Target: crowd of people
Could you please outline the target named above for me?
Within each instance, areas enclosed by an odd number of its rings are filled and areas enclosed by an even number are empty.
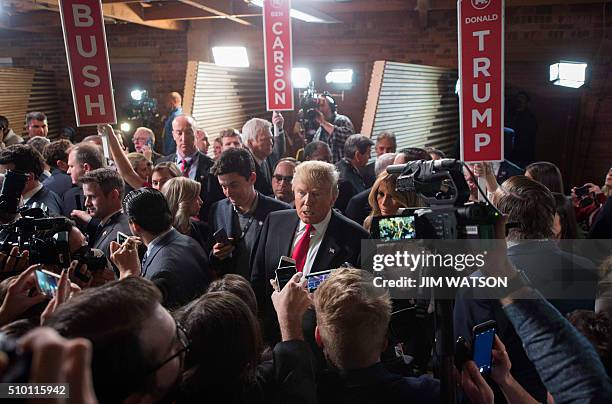
[[[274,111],[269,120],[250,118],[241,129],[229,128],[212,137],[181,109],[181,95],[171,92],[161,142],[150,128],[138,127],[129,141],[109,125],[99,125],[98,134],[74,143],[67,139],[49,140],[46,115],[38,111],[26,115],[27,138],[14,134],[5,118],[0,116],[0,180],[4,182],[0,204],[19,186],[17,210],[1,204],[0,223],[8,224],[39,211],[50,217],[64,217],[71,262],[65,264],[42,262],[35,243],[28,248],[8,243],[9,225],[0,232],[0,325],[3,336],[16,340],[20,351],[30,353],[31,365],[25,381],[70,384],[71,403],[160,402],[423,403],[444,402],[445,392],[434,344],[434,316],[431,303],[416,302],[408,335],[400,336],[390,332],[399,304],[386,289],[375,287],[371,273],[361,269],[362,240],[372,238],[375,220],[425,206],[420,194],[396,191],[398,175],[386,172],[389,165],[446,158],[444,152],[434,147],[398,149],[395,134],[383,131],[372,138],[355,133],[351,122],[328,97],[321,97],[317,131],[297,150],[289,150],[283,115]],[[508,160],[498,163],[469,164],[464,171],[472,202],[488,198],[501,214],[494,231],[503,248],[477,273],[510,278],[516,286],[499,299],[478,300],[458,293],[452,312],[454,336],[472,340],[474,327],[493,319],[497,324],[490,375],[483,375],[471,358],[456,364],[453,386],[462,402],[483,403],[600,403],[612,402],[612,251],[580,250],[570,241],[612,239],[612,167],[605,175],[603,186],[590,183],[571,188],[564,183],[559,167],[550,162],[534,162],[523,168]],[[544,286],[566,279],[580,279],[590,298],[549,298],[551,291]],[[57,290],[49,296],[36,286],[39,269],[57,274]],[[313,291],[308,289],[306,275],[332,269],[331,274]],[[292,261],[297,273],[282,282],[276,272],[284,258]],[[0,379],[11,373],[11,362],[0,365]],[[18,173],[23,183],[16,185],[13,173]]]

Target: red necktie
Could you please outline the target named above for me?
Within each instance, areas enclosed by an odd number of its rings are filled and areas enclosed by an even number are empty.
[[[181,164],[181,171],[184,177],[189,177],[190,165],[190,164],[186,159],[182,159]]]
[[[296,263],[296,268],[298,272],[302,272],[305,264],[309,248],[310,240],[311,233],[314,228],[311,224],[307,224],[304,232],[297,244],[293,252],[292,257]]]

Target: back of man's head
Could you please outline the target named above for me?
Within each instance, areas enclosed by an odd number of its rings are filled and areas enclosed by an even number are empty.
[[[404,162],[410,161],[423,160],[431,160],[431,156],[425,149],[416,147],[409,147],[407,148],[401,149],[396,157],[396,159],[401,156],[405,160]]]
[[[376,177],[381,173],[386,170],[386,168],[390,165],[392,165],[394,161],[397,154],[395,153],[385,153],[380,156],[377,159],[375,163],[375,169],[374,169]]]
[[[387,338],[387,333],[391,312],[391,302],[388,293],[382,288],[377,288],[373,285],[371,275],[363,270],[349,268],[339,268],[324,282],[320,286],[314,294],[314,301],[316,314],[318,339],[322,344],[327,358],[336,366],[341,369],[353,369],[369,367],[379,361],[381,352],[385,349]]]
[[[102,192],[107,195],[115,189],[118,193],[121,199],[123,196],[125,184],[122,178],[115,170],[108,168],[100,168],[88,172],[79,179],[79,184],[98,184]]]
[[[7,147],[4,149],[0,150],[0,165],[14,164],[14,170],[23,173],[33,173],[36,179],[43,173],[44,161],[42,155],[30,145],[16,144]]]
[[[39,136],[35,136],[27,140],[26,144],[31,146],[35,149],[42,155],[44,155],[44,151],[46,147],[50,144],[50,140],[45,137]]]
[[[508,223],[519,223],[519,228],[511,228],[508,235],[508,239],[547,239],[553,236],[552,230],[555,212],[555,201],[551,192],[543,184],[524,176],[515,176],[510,178],[498,187],[494,195],[493,202],[502,213],[508,215]]]
[[[146,319],[150,318],[161,301],[160,291],[151,282],[139,277],[129,277],[119,281],[114,281],[98,287],[84,290],[58,308],[45,325],[55,328],[62,336],[69,338],[84,337],[92,342],[93,350],[91,366],[95,392],[99,402],[120,402],[132,394],[147,392],[153,383],[151,370],[156,366],[147,348],[143,346],[143,339],[141,335],[142,324]]]
[[[239,175],[244,177],[248,180],[253,172],[255,172],[255,163],[251,153],[245,149],[239,148],[232,148],[223,152],[215,163],[212,169],[213,175],[218,176],[233,173],[239,174]]]
[[[81,164],[87,163],[91,170],[101,168],[105,166],[105,158],[101,148],[95,144],[90,142],[83,142],[75,145],[69,149],[69,154],[74,152],[74,158],[76,163]]]
[[[61,139],[53,142],[46,146],[43,155],[48,165],[53,168],[58,168],[57,164],[58,160],[67,164],[68,160],[68,151],[72,145],[70,141],[65,139]]]
[[[123,211],[128,217],[130,221],[136,224],[144,230],[154,236],[158,235],[170,229],[172,225],[172,215],[167,202],[164,196],[160,191],[150,188],[140,188],[127,194],[123,201]]]

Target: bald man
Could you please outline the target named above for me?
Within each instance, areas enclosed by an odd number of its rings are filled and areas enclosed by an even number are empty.
[[[166,106],[168,113],[166,120],[164,122],[164,148],[163,153],[167,156],[171,154],[176,153],[176,144],[173,137],[172,130],[172,123],[175,117],[182,114],[182,98],[180,94],[176,92],[172,92],[167,95],[166,100]]]

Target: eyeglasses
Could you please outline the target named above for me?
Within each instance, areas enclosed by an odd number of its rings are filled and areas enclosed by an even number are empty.
[[[168,358],[157,365],[150,370],[148,374],[154,373],[173,360],[178,357],[190,350],[191,342],[187,331],[179,322],[175,320],[176,326],[176,337],[183,348],[180,349]]]
[[[284,176],[277,174],[276,174],[272,176],[276,181],[281,182],[284,180],[284,181],[289,182],[291,183],[293,179],[293,176]]]

